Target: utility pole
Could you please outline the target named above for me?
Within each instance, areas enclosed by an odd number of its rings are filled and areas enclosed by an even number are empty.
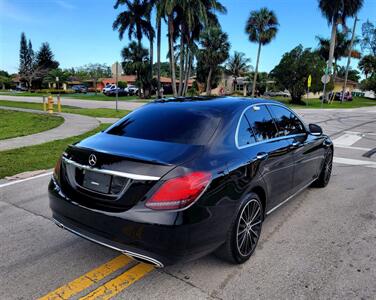
[[[354,24],[352,34],[351,42],[350,42],[348,58],[346,69],[345,78],[342,92],[341,99],[341,103],[343,103],[344,99],[345,92],[348,78],[348,73],[351,60],[351,57],[353,45],[355,38],[355,34],[356,24],[359,19],[355,16]]]

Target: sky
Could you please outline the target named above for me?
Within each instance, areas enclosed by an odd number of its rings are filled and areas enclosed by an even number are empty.
[[[112,23],[121,9],[113,9],[115,0],[0,0],[0,69],[13,73],[18,71],[20,35],[23,31],[32,42],[34,50],[38,49],[43,42],[49,42],[55,56],[62,68],[78,67],[90,63],[105,63],[109,65],[120,59],[120,50],[130,42],[126,37],[120,41],[117,32],[112,30]],[[259,70],[269,72],[280,60],[282,55],[301,43],[305,47],[317,47],[317,41],[316,36],[329,37],[331,29],[318,8],[318,0],[222,0],[221,2],[227,9],[227,14],[219,16],[223,31],[228,33],[231,46],[231,54],[235,51],[244,52],[251,60],[251,64],[255,66],[257,50],[257,45],[249,42],[244,30],[246,21],[251,11],[264,7],[274,10],[280,23],[279,30],[275,40],[262,48]],[[358,15],[360,20],[356,33],[361,35],[361,24],[368,19],[376,24],[376,0],[364,0],[364,5]],[[167,47],[166,26],[162,26],[162,61],[166,60]],[[352,27],[354,19],[347,19],[348,26]],[[358,61],[354,60],[351,65],[356,67]],[[148,48],[148,42],[144,39],[144,45]]]

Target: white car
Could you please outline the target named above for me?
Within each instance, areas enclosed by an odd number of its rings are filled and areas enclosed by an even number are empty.
[[[109,84],[105,86],[106,87],[102,89],[103,94],[105,94],[111,91],[112,90],[113,90],[117,88],[115,84]]]
[[[128,85],[126,89],[128,93],[132,95],[137,94],[139,89],[134,85]]]

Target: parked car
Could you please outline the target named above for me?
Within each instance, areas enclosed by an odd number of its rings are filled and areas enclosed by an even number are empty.
[[[115,97],[116,95],[117,92],[118,94],[118,96],[128,96],[129,94],[129,90],[128,92],[127,88],[115,88],[105,93],[106,96],[110,96]]]
[[[111,91],[112,90],[117,88],[115,84],[108,84],[105,86],[106,87],[102,89],[102,93],[105,94]]]
[[[215,251],[218,256],[235,263],[245,263],[254,252],[260,236],[263,222],[266,217],[287,201],[310,185],[325,187],[328,183],[331,175],[333,154],[333,143],[317,124],[305,125],[295,112],[278,102],[256,99],[198,97],[193,98],[163,99],[147,104],[129,114],[106,130],[68,147],[56,165],[49,187],[49,197],[54,221],[58,226],[89,240],[119,251],[138,260],[148,262],[160,267],[178,262],[194,259]]]
[[[353,100],[352,95],[350,92],[345,92],[344,101],[351,101]],[[334,100],[341,101],[342,99],[342,92],[336,92],[334,96]],[[328,93],[328,99],[332,99],[333,97],[333,93],[332,91]],[[322,95],[318,98],[321,100],[322,100],[323,96]]]
[[[28,91],[28,88],[25,87],[21,85],[17,85],[15,88],[15,91]]]
[[[276,92],[270,91],[264,93],[264,96],[273,97],[291,97],[290,93],[289,92],[279,91]]]
[[[72,90],[76,93],[82,93],[86,94],[88,92],[88,88],[84,85],[74,85],[71,87],[71,91]]]
[[[126,88],[129,94],[130,95],[134,95],[138,93],[139,89],[139,88],[134,85],[128,85],[127,88]]]
[[[347,91],[344,94],[344,101],[351,101],[353,100],[351,92]],[[337,92],[335,95],[335,100],[341,101],[342,99],[342,95],[343,93],[341,92]]]

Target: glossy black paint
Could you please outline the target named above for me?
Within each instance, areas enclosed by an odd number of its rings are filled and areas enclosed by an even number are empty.
[[[150,176],[161,177],[160,180],[145,180],[129,179],[125,191],[121,195],[109,196],[93,193],[73,184],[67,175],[69,166],[62,162],[59,173],[49,184],[50,204],[55,220],[78,233],[114,247],[135,252],[155,259],[165,265],[197,258],[213,251],[224,242],[231,223],[243,203],[251,192],[257,193],[263,202],[264,216],[281,202],[312,182],[320,172],[326,149],[334,146],[327,135],[312,135],[304,124],[304,133],[290,136],[282,136],[269,140],[255,143],[239,148],[236,142],[236,134],[239,121],[243,114],[254,105],[282,105],[277,102],[259,99],[223,98],[186,98],[160,101],[146,105],[174,109],[174,107],[212,111],[221,116],[221,120],[212,138],[205,145],[191,145],[147,140],[111,135],[105,131],[69,147],[63,156],[82,165],[88,165],[89,154],[95,154],[98,159],[97,168]],[[156,211],[145,207],[145,203],[164,181],[196,170],[211,172],[213,179],[206,191],[193,205],[186,209],[171,211]]]

